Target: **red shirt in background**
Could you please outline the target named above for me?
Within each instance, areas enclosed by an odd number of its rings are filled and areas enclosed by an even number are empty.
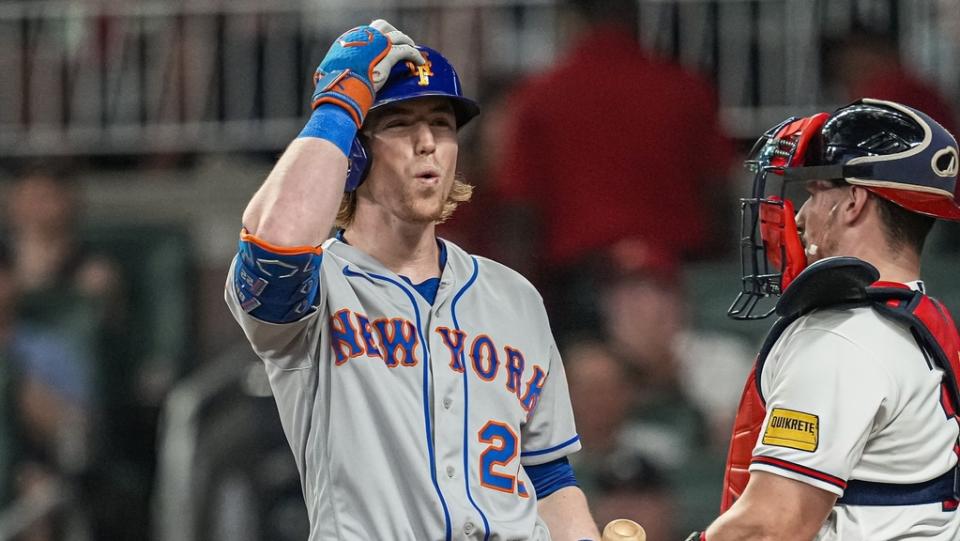
[[[566,265],[624,238],[642,239],[684,257],[701,250],[710,241],[709,206],[718,191],[727,190],[725,183],[733,147],[719,129],[714,91],[710,84],[677,65],[648,57],[628,32],[608,26],[586,34],[554,68],[523,83],[508,100],[507,121],[502,160],[495,168],[494,184],[502,201],[533,206],[541,220],[544,248],[541,264]]]

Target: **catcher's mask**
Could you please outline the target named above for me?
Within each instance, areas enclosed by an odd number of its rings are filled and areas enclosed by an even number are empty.
[[[767,130],[754,146],[745,162],[746,168],[755,174],[751,196],[741,199],[741,290],[727,312],[734,319],[761,319],[774,312],[775,303],[761,301],[781,294],[808,263],[796,225],[793,196],[806,197],[804,189],[808,181],[819,180],[860,185],[877,195],[910,211],[941,219],[960,220],[960,207],[957,203],[958,150],[955,138],[938,123],[923,113],[899,103],[870,99],[863,99],[837,110],[832,114],[820,113],[804,118],[792,117]]]

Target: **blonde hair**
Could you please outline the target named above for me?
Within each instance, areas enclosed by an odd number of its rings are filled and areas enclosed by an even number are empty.
[[[453,184],[442,209],[440,217],[435,223],[440,224],[449,219],[460,204],[470,200],[473,193],[474,187],[466,182],[463,174],[458,172],[455,176]],[[336,218],[335,226],[342,229],[350,226],[354,220],[357,207],[357,192],[344,193]]]

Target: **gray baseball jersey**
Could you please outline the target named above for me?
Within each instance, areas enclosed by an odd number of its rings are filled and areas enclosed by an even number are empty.
[[[447,260],[433,306],[405,281],[364,252],[333,238],[323,245],[318,310],[291,324],[273,324],[254,319],[241,308],[231,277],[227,282],[226,302],[259,356],[263,358],[289,443],[296,457],[311,524],[311,539],[380,540],[522,539],[549,540],[549,532],[538,516],[534,489],[522,466],[554,461],[579,449],[565,374],[541,299],[534,287],[517,273],[493,261],[471,255],[446,240]]]

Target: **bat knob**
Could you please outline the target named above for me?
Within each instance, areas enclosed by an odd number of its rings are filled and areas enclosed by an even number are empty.
[[[617,519],[608,523],[604,529],[602,537],[603,541],[646,541],[646,534],[644,530],[640,525],[633,521],[628,519]]]

